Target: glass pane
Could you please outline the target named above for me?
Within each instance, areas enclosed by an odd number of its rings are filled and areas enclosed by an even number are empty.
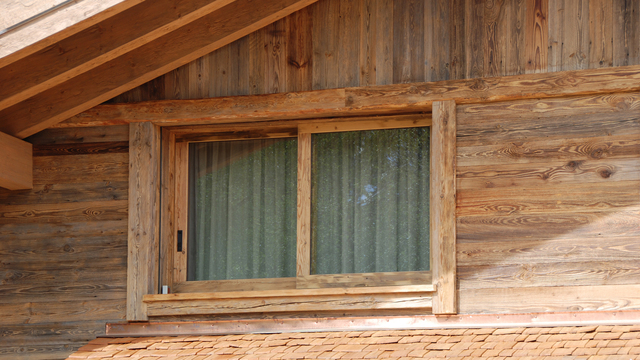
[[[429,270],[429,128],[413,128],[407,129],[381,130],[319,134],[312,136],[312,274],[322,274],[407,271],[418,271]]]
[[[189,212],[188,280],[214,280],[283,277],[293,277],[296,273],[296,217],[297,175],[297,139],[265,139],[260,140],[196,143],[190,145]]]

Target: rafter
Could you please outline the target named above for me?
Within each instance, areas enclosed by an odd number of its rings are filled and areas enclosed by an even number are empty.
[[[252,0],[201,0],[189,3],[176,0],[157,0],[145,2],[107,20],[95,28],[104,32],[99,38],[110,51],[103,55],[99,49],[92,54],[81,49],[74,50],[83,60],[78,64],[72,64],[73,69],[64,68],[63,59],[51,54],[38,53],[42,57],[52,56],[57,62],[54,71],[38,70],[36,77],[31,77],[28,84],[18,90],[7,90],[0,99],[0,130],[17,137],[23,138],[99,104],[119,94],[142,84],[261,28],[312,3],[317,0],[275,0],[256,2]],[[122,29],[114,28],[116,19],[121,26],[144,27],[137,18],[144,18],[148,32],[136,32],[136,39],[123,40],[119,35]],[[76,45],[92,45],[82,36],[92,36],[83,32],[74,37]],[[181,4],[179,10],[191,9],[189,13],[173,12],[166,10],[171,3]],[[157,16],[146,17],[142,10],[145,6]],[[20,65],[42,63],[43,59],[30,63],[27,58]],[[156,17],[164,18],[165,25],[158,25]],[[135,28],[122,32],[121,36],[128,36]],[[162,11],[168,11],[167,16],[161,15]]]

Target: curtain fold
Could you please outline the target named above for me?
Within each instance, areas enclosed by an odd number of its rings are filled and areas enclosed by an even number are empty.
[[[318,134],[312,137],[312,274],[324,274],[429,270],[429,127],[406,129],[382,130]]]
[[[212,280],[287,277],[295,276],[296,260],[297,141],[293,139],[266,139],[256,140],[197,143],[190,145],[190,170],[188,272],[188,280]]]

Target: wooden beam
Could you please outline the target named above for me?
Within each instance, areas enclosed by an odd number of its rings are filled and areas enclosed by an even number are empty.
[[[13,137],[3,133],[0,133],[0,161],[0,187],[13,190],[33,189],[33,167],[32,144]]]
[[[72,78],[37,94],[28,99],[0,111],[0,130],[20,138],[28,136],[101,103],[117,95],[211,52],[302,8],[318,0],[273,0],[256,5],[253,0],[237,0],[173,31]]]
[[[84,0],[82,1],[65,2],[55,1],[60,4],[53,10],[12,27],[0,35],[0,68],[12,63],[41,50],[59,41],[94,25],[116,14],[140,3],[145,0]],[[4,10],[5,12],[14,15],[11,11]]]
[[[278,94],[230,97],[195,100],[176,100],[158,101],[128,104],[100,105],[57,125],[58,127],[99,126],[141,121],[151,121],[160,125],[176,125],[262,121],[277,119],[296,119],[370,115],[377,114],[430,111],[434,101],[454,100],[457,104],[468,104],[537,98],[541,99],[583,95],[636,91],[640,90],[640,66],[634,66],[500,77],[442,81],[429,83],[402,84]]]
[[[433,314],[453,314],[457,313],[456,288],[456,182],[456,172],[455,168],[456,154],[456,105],[454,101],[436,101],[433,106],[433,116],[431,132],[431,164],[430,191],[431,266],[433,277],[433,282],[436,286],[437,292],[433,300]]]
[[[312,147],[311,144],[312,141],[310,133],[300,133],[298,137],[298,164],[297,209],[297,257],[296,276],[305,276],[310,275],[311,249],[311,166]]]
[[[221,8],[236,0],[200,0],[188,1],[168,0],[144,1],[143,2],[37,52],[19,61],[0,68],[0,83],[6,84],[0,90],[0,110],[4,109],[92,69],[164,35],[203,16]]]
[[[160,157],[160,128],[150,123],[130,124],[129,171],[129,198],[127,290],[127,320],[147,320],[146,309],[142,301],[145,295],[156,293],[158,286],[158,270],[157,263],[159,255],[159,227]]]

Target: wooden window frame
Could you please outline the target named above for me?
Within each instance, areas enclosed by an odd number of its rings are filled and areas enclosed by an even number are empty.
[[[455,272],[455,103],[451,101],[434,102],[432,114],[416,114],[374,117],[307,120],[285,120],[269,122],[227,124],[162,128],[161,214],[160,271],[160,285],[170,285],[173,294],[148,294],[143,296],[144,318],[162,316],[236,314],[275,312],[346,310],[415,309],[416,313],[451,314],[456,313]],[[431,126],[430,204],[431,260],[431,271],[324,275],[310,275],[310,268],[311,134],[318,133],[416,127]],[[187,232],[188,142],[275,138],[298,137],[297,251],[296,278],[199,281],[186,281]],[[176,252],[176,234],[179,229],[183,234],[183,252]]]

